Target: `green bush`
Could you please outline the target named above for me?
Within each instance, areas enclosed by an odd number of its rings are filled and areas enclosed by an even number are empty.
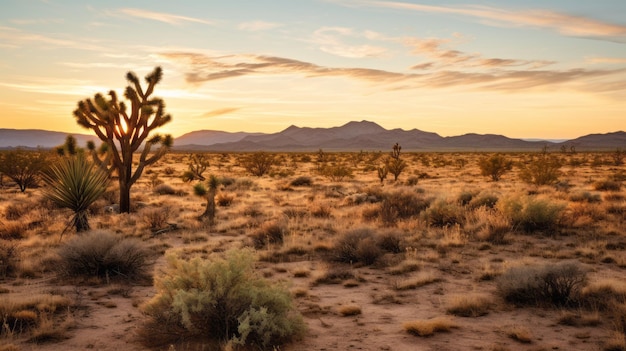
[[[137,239],[124,238],[105,231],[92,231],[84,235],[74,237],[59,248],[60,263],[57,268],[62,275],[73,277],[93,277],[108,278],[117,277],[125,279],[141,280],[148,278],[147,268],[152,264],[153,254]]]
[[[222,343],[230,341],[234,344],[255,346],[261,349],[270,349],[301,335],[305,328],[302,318],[294,309],[293,303],[289,292],[286,288],[259,277],[254,271],[254,257],[250,250],[233,250],[226,253],[225,257],[213,257],[209,260],[196,258],[187,261],[172,255],[168,256],[168,265],[166,270],[155,278],[156,296],[144,306],[144,310],[152,321],[144,328],[145,342],[154,346],[160,346],[190,338]]]
[[[566,206],[560,203],[554,203],[546,199],[542,199],[531,196],[526,197],[509,197],[498,202],[498,208],[506,217],[510,218],[514,226],[520,228],[526,232],[530,232],[538,230],[550,230],[556,227]]]
[[[498,292],[506,301],[519,305],[546,306],[570,306],[577,302],[583,288],[587,282],[586,271],[582,269],[577,262],[564,262],[556,264],[548,264],[541,266],[524,266],[511,268],[498,278]]]

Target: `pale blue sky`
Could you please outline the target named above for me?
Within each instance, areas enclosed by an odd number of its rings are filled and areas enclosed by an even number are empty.
[[[32,128],[81,132],[71,114],[78,101],[98,93],[125,88],[125,74],[129,69],[144,77],[156,64],[164,68],[164,79],[155,94],[164,98],[174,119],[164,130],[177,136],[193,130],[206,129],[273,133],[292,125],[316,127],[338,126],[352,120],[371,120],[387,128],[420,129],[450,136],[469,132],[502,134],[512,137],[567,138],[626,129],[626,0],[481,1],[284,0],[276,1],[138,1],[0,0],[0,128]]]

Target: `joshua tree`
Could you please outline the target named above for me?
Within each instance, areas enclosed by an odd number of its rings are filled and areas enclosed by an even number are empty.
[[[161,67],[157,67],[145,77],[148,88],[143,89],[137,76],[132,72],[127,73],[126,77],[129,83],[125,90],[124,97],[131,102],[129,112],[125,103],[118,100],[117,94],[112,89],[107,98],[98,92],[93,99],[86,99],[79,102],[74,114],[78,124],[93,131],[106,145],[108,158],[110,156],[110,164],[105,165],[109,171],[117,171],[119,177],[120,203],[120,213],[130,212],[130,188],[140,177],[145,167],[154,163],[162,157],[172,145],[172,137],[168,135],[162,136],[158,134],[150,137],[151,132],[171,121],[171,116],[165,113],[165,103],[159,98],[151,97],[155,86],[162,79],[162,71]],[[134,153],[143,146],[135,170],[133,159]],[[94,154],[96,145],[88,145],[88,149]],[[160,145],[155,152],[151,153],[154,145]]]
[[[394,181],[398,181],[397,180],[402,171],[406,168],[407,164],[404,160],[400,159],[401,146],[396,142],[392,149],[392,151],[386,162],[386,167],[390,173],[394,175]]]
[[[188,166],[188,170],[183,173],[182,179],[186,182],[190,182],[197,179],[204,182],[205,178],[202,174],[208,168],[210,164],[208,159],[205,154],[192,154],[190,157],[190,161]]]
[[[194,193],[199,196],[207,196],[207,202],[205,210],[203,214],[198,217],[199,221],[200,220],[208,219],[209,223],[213,223],[215,216],[216,205],[215,202],[215,198],[219,182],[218,178],[211,174],[207,182],[208,191],[202,183],[199,183],[194,186]]]
[[[89,206],[101,196],[106,190],[108,182],[108,173],[92,164],[87,161],[84,155],[78,154],[77,156],[62,158],[59,163],[56,163],[50,167],[50,171],[42,175],[46,185],[43,191],[45,197],[53,202],[60,207],[71,209],[74,213],[72,220],[77,232],[85,231],[90,229],[87,216]]]

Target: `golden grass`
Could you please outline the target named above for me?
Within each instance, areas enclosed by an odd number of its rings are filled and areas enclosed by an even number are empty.
[[[506,330],[506,335],[510,338],[518,342],[526,344],[531,343],[533,339],[533,335],[530,329],[526,327],[522,326],[512,326]]]
[[[430,284],[442,281],[440,275],[434,272],[421,272],[415,277],[408,278],[396,281],[394,288],[396,290],[409,290],[414,289]]]
[[[407,332],[414,335],[422,337],[427,337],[432,336],[436,333],[441,332],[448,332],[454,328],[458,328],[458,325],[452,320],[446,317],[435,317],[437,318],[429,319],[418,320],[408,321],[403,323],[403,329]]]
[[[347,316],[351,316],[360,315],[362,312],[361,307],[357,305],[344,305],[340,307],[339,306],[338,311],[340,315],[345,317]]]
[[[446,312],[457,316],[468,317],[477,317],[487,315],[493,306],[493,297],[485,294],[464,294],[462,295],[453,295],[449,297],[446,306]]]

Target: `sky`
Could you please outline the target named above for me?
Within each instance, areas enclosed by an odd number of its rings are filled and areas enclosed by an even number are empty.
[[[332,127],[363,120],[373,121],[386,128],[417,129],[449,136],[468,133],[499,134],[515,138],[569,139],[592,133],[605,133],[626,129],[626,0],[573,1],[569,0],[394,0],[202,0],[156,1],[0,0],[0,128],[43,129],[76,133],[90,133],[77,125],[72,113],[80,101],[115,89],[120,95],[126,86],[126,72],[132,71],[142,78],[159,65],[165,74],[153,94],[163,99],[173,120],[158,131],[176,136],[196,130],[240,131],[274,133],[293,125],[304,127]]]

